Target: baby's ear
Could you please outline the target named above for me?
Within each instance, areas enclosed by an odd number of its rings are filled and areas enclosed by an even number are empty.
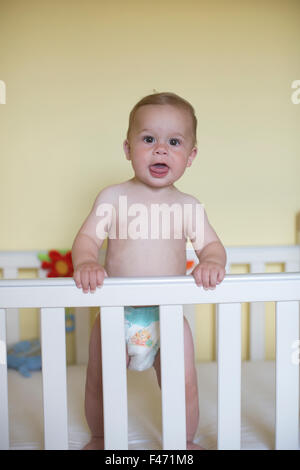
[[[194,147],[191,152],[188,158],[187,167],[190,167],[193,161],[196,156],[198,150],[197,147]]]
[[[130,157],[130,148],[129,141],[126,139],[123,144],[124,151],[126,156],[126,159],[128,160],[132,159]]]

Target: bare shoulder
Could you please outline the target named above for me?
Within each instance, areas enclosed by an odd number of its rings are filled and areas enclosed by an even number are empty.
[[[115,184],[107,186],[101,190],[98,194],[96,198],[95,203],[98,204],[101,202],[106,202],[113,203],[117,201],[119,196],[119,195],[124,194],[124,191],[126,191],[128,182],[124,182],[124,183]]]
[[[181,204],[190,204],[194,206],[198,204],[202,204],[196,197],[190,194],[182,192],[177,189],[177,196]]]

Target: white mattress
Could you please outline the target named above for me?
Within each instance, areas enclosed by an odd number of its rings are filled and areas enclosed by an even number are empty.
[[[244,362],[242,366],[242,449],[274,449],[275,403],[275,362]],[[43,441],[42,377],[40,372],[33,372],[31,378],[23,378],[17,371],[9,370],[8,377],[10,432],[10,449],[43,449]],[[160,390],[156,378],[153,368],[143,372],[128,371],[129,449],[162,449],[161,440],[161,403]],[[200,416],[200,423],[194,441],[207,449],[217,449],[217,363],[201,363],[197,365],[198,373]],[[67,374],[68,394],[69,449],[81,449],[89,439],[89,430],[84,415],[84,391],[86,366],[69,366]]]

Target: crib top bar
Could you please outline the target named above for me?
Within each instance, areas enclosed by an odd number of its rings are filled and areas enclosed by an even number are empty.
[[[201,304],[239,302],[278,301],[300,300],[300,273],[266,273],[262,274],[249,274],[227,275],[222,283],[214,290],[207,290],[197,287],[192,276],[143,277],[139,278],[109,278],[104,280],[104,285],[93,294],[85,294],[75,286],[75,281],[71,278],[27,279],[7,280],[0,280],[0,308],[19,308],[104,306],[151,305]]]
[[[188,285],[196,283],[195,282],[192,275],[186,275],[182,276],[165,276],[131,277],[110,277],[104,279],[104,286],[123,285],[127,286],[150,285],[159,285],[163,284],[182,285]],[[75,286],[75,281],[70,277],[52,277],[54,278],[20,279],[6,279],[0,280],[0,289],[3,287],[32,287],[47,286],[54,287]],[[226,276],[223,282],[227,283],[237,282],[270,281],[289,281],[300,280],[300,272],[288,273],[282,272],[284,273],[236,274],[231,274]]]

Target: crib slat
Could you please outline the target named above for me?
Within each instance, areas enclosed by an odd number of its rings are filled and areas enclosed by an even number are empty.
[[[298,259],[294,259],[296,260],[291,260],[285,263],[285,272],[298,272],[300,269],[300,260]]]
[[[265,356],[265,302],[256,302],[254,303],[250,303],[250,332],[249,330],[250,338],[250,360],[264,360]],[[254,262],[250,263],[250,273],[265,273],[265,263],[259,260]]]
[[[65,312],[64,308],[41,308],[41,336],[42,358],[43,393],[44,415],[44,445],[46,450],[63,450],[68,449],[68,428],[67,405],[66,361],[65,322]]]
[[[19,309],[14,308],[6,309],[7,313],[7,345],[10,346],[12,345],[20,340],[20,336],[19,315]]]
[[[175,305],[173,306],[165,305],[160,307],[160,350],[161,372],[162,409],[163,429],[163,449],[174,450],[186,450],[186,420],[185,397],[185,381],[184,362],[183,309],[181,305]]]
[[[12,345],[20,340],[19,317],[19,309],[12,308],[7,310],[7,345]],[[14,266],[7,266],[3,268],[3,275],[4,279],[18,279],[18,268]]]
[[[6,279],[17,279],[18,277],[18,268],[14,266],[3,267],[3,278]]]
[[[103,407],[104,419],[104,438],[106,450],[128,450],[128,416],[127,391],[126,355],[124,321],[124,307],[101,307],[101,334],[102,356]]]
[[[299,316],[299,302],[277,302],[276,305],[276,429],[275,448],[281,450],[298,450],[299,415],[299,364],[298,360],[294,361],[292,356],[293,350],[293,345],[299,348]]]
[[[231,304],[218,304],[217,309],[218,351],[218,449],[223,450],[239,450],[241,437],[241,306],[238,302]]]
[[[5,309],[0,309],[0,450],[4,450],[9,449],[9,428],[8,405],[8,399],[7,368],[6,335],[6,314]]]

